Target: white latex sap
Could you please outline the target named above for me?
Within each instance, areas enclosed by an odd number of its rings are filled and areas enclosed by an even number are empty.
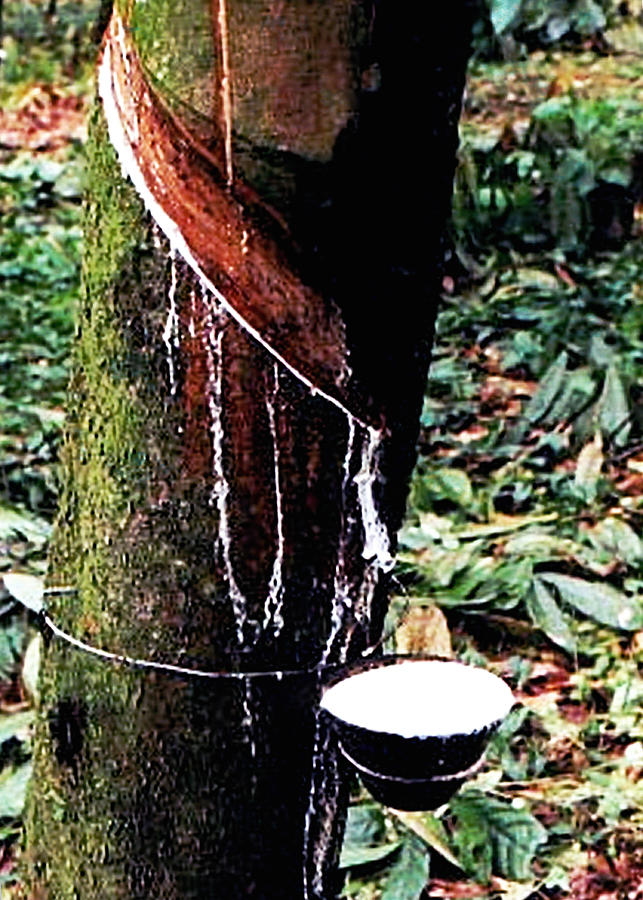
[[[348,677],[329,688],[322,698],[321,707],[343,721],[377,732],[385,732],[405,737],[446,736],[456,734],[469,734],[504,718],[513,705],[514,699],[510,689],[502,680],[486,670],[472,667],[457,662],[434,660],[417,660],[375,667]]]

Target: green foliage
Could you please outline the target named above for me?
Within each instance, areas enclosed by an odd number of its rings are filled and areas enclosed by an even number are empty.
[[[50,522],[8,507],[0,507],[0,539],[23,538],[41,550],[50,536],[51,529]]]
[[[581,37],[595,34],[605,28],[614,4],[609,0],[487,0],[489,15],[495,36],[506,52],[514,51],[522,44],[532,49],[538,46],[547,47],[557,44],[566,39],[576,41]]]
[[[31,763],[27,762],[14,769],[4,769],[0,774],[0,818],[9,819],[16,819],[21,815],[24,805],[27,787],[31,774]]]
[[[389,873],[380,900],[417,900],[426,884],[428,877],[428,862],[426,849],[419,840],[410,836],[405,842],[396,860]]]
[[[32,709],[27,711],[14,713],[9,715],[0,716],[0,746],[12,739],[24,740],[29,733],[29,730],[34,719],[34,713]]]
[[[546,584],[539,578],[534,578],[531,590],[526,597],[526,609],[533,623],[543,630],[549,639],[569,653],[574,653],[576,649],[576,641],[570,623],[561,609],[555,598],[548,589]]]
[[[639,246],[633,245],[601,264],[578,266],[574,279],[555,277],[557,262],[550,259],[536,267],[531,260],[498,268],[453,305],[446,305],[439,317],[437,346],[422,420],[425,455],[421,457],[413,477],[409,517],[401,535],[400,574],[414,595],[469,614],[509,613],[527,618],[560,647],[572,653],[576,650],[578,626],[584,616],[624,632],[641,628],[642,546],[638,531],[639,504],[636,498],[620,497],[614,484],[626,476],[615,460],[628,461],[643,437],[643,422],[637,412],[636,400],[643,349],[642,331],[631,328],[630,321],[642,322],[636,276],[643,259]]]
[[[349,813],[349,821],[345,845],[348,849],[345,865],[352,872],[343,896],[353,896],[365,882],[359,878],[359,867],[386,864],[380,873],[381,900],[417,900],[429,877],[429,853],[437,854],[481,883],[488,883],[492,874],[514,881],[529,880],[533,875],[532,866],[539,849],[547,842],[547,832],[524,804],[507,802],[479,789],[466,789],[452,799],[445,824],[430,813],[395,813],[394,818],[388,817],[385,831],[379,818],[374,819],[375,809],[369,804],[351,806]],[[365,810],[367,828],[358,814],[358,810]],[[378,826],[374,832],[371,826],[375,820]],[[399,837],[392,843],[391,834]]]
[[[511,880],[526,880],[531,878],[533,861],[538,850],[547,840],[547,831],[525,808],[502,801],[474,790],[466,790],[453,798],[451,808],[455,821],[453,840],[463,866],[478,882],[487,883],[494,872]]]
[[[633,178],[636,155],[640,150],[640,136],[643,130],[643,104],[639,96],[580,97],[570,89],[533,106],[528,128],[517,131],[508,123],[510,141],[502,128],[483,132],[468,126],[463,127],[454,203],[455,222],[460,242],[465,246],[480,246],[504,240],[520,249],[556,246],[559,251],[580,255],[587,253],[590,241],[608,240],[595,231],[604,225],[593,192],[599,188],[613,191],[617,202],[627,203],[627,189]]]
[[[447,501],[457,506],[467,507],[471,504],[473,497],[471,482],[466,472],[456,469],[441,468],[428,470],[414,481],[411,503],[415,509],[428,510],[434,508],[435,504],[441,501]]]
[[[643,628],[643,607],[639,598],[628,596],[606,583],[594,582],[562,574],[540,571],[536,580],[554,586],[563,601],[599,622],[616,629],[637,631]]]
[[[367,881],[374,866],[385,866],[383,871],[381,900],[417,900],[426,884],[429,872],[426,842],[418,838],[416,834],[385,817],[380,807],[369,803],[350,805],[340,865],[349,870],[349,878],[343,896],[353,896]],[[360,871],[365,869],[367,873],[360,878]]]
[[[398,577],[407,591],[406,607],[435,602],[447,613],[459,657],[476,664],[493,665],[513,684],[523,704],[512,711],[491,743],[485,770],[438,814],[452,853],[469,876],[484,882],[505,877],[507,896],[528,897],[557,884],[568,891],[571,873],[588,869],[588,854],[617,858],[637,843],[643,819],[639,761],[643,758],[643,727],[640,635],[643,631],[643,555],[641,494],[643,422],[639,407],[643,340],[643,309],[640,286],[643,250],[639,241],[624,245],[618,253],[588,256],[589,194],[599,182],[628,185],[642,122],[640,98],[582,97],[566,92],[534,106],[528,125],[503,147],[500,127],[492,135],[477,123],[466,127],[457,209],[461,255],[473,274],[465,288],[444,300],[422,418],[420,457],[413,479],[407,521],[401,532]],[[479,69],[480,78],[507,78],[510,70]],[[635,873],[623,876],[627,884],[639,884]]]
[[[65,164],[46,159],[36,160],[26,155],[18,155],[0,167],[0,206],[6,226],[0,234],[0,373],[2,383],[0,402],[0,448],[4,450],[0,462],[4,474],[2,493],[6,501],[20,504],[36,512],[53,513],[56,488],[54,461],[60,432],[68,369],[67,365],[72,328],[72,312],[78,288],[79,268],[79,165],[76,157]]]
[[[57,84],[83,81],[86,87],[95,53],[91,38],[100,0],[58,0],[55,15],[47,15],[47,3],[27,2],[9,2],[4,4],[3,14],[4,42],[3,78],[0,87],[0,99],[3,108],[20,99],[28,86],[35,82]]]
[[[524,736],[538,730],[537,718],[524,706],[516,706],[508,715],[492,739],[487,755],[491,765],[495,765],[511,782],[526,782],[536,779],[543,774],[547,761],[542,749],[535,740],[527,741]],[[520,660],[527,669],[531,668],[529,660]],[[497,790],[501,790],[501,782],[495,786]],[[526,681],[530,678],[527,672]]]
[[[31,763],[29,759],[29,745],[34,715],[33,711],[17,712],[0,715],[0,841],[12,841],[19,835],[19,819],[23,809],[27,787],[31,773]],[[6,673],[2,673],[2,679],[6,679]]]
[[[14,676],[20,664],[26,637],[26,622],[23,615],[13,617],[9,622],[5,622],[0,632],[0,679],[7,680]]]
[[[349,806],[345,833],[340,862],[340,868],[355,868],[381,861],[387,858],[400,846],[400,842],[387,840],[385,833],[385,821],[381,808],[376,805],[365,804]]]

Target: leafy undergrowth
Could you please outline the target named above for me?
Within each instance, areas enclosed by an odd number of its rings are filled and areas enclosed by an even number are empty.
[[[56,456],[61,433],[75,301],[79,279],[82,155],[86,109],[91,89],[89,75],[93,50],[86,40],[95,18],[95,2],[59,2],[54,15],[47,15],[48,3],[4,3],[4,32],[0,92],[0,384],[0,573],[14,568],[39,574],[45,570],[47,544],[57,500]],[[3,588],[0,594],[0,887],[15,881],[14,852],[20,832],[20,818],[30,771],[29,739],[38,663],[38,638],[29,618]]]
[[[453,241],[469,271],[448,277],[422,419],[419,459],[413,481],[406,524],[400,535],[396,635],[389,649],[454,655],[500,674],[514,688],[517,704],[492,742],[483,770],[445,805],[432,813],[402,813],[382,808],[355,786],[342,862],[348,875],[343,896],[359,900],[479,897],[512,900],[635,900],[643,895],[643,413],[640,384],[643,371],[643,248],[635,215],[617,241],[589,252],[587,194],[569,174],[559,175],[570,149],[558,133],[564,121],[581,157],[593,165],[590,187],[621,165],[620,183],[632,180],[631,161],[642,145],[641,65],[634,69],[639,99],[617,59],[597,60],[586,55],[543,60],[541,53],[522,65],[477,66],[470,86],[456,208],[464,211]],[[567,189],[567,215],[579,199],[567,246],[553,226],[551,187],[559,177]],[[511,229],[540,218],[538,237],[529,244]],[[583,121],[595,144],[579,141],[573,116]],[[625,122],[629,136],[613,151],[606,149]],[[543,145],[544,106],[556,122]],[[515,164],[521,153],[531,154],[519,177]],[[475,179],[466,183],[466,168],[475,156]],[[539,179],[548,179],[545,216]],[[504,204],[490,202],[496,189],[504,191]],[[568,79],[560,90],[561,69]]]
[[[643,560],[643,427],[639,391],[643,360],[643,302],[639,280],[643,259],[642,242],[631,242],[623,251],[571,267],[545,257],[514,256],[460,296],[445,298],[422,420],[421,455],[415,472],[398,565],[402,622],[397,631],[396,650],[449,653],[449,633],[458,657],[490,668],[511,683],[518,703],[492,744],[484,770],[436,813],[387,813],[361,794],[350,811],[346,863],[349,873],[345,897],[417,899],[428,876],[429,897],[577,898],[587,900],[641,896],[643,807]],[[372,860],[358,854],[385,853],[376,877]]]
[[[0,86],[0,107],[4,110],[16,107],[36,89],[47,86],[61,93],[87,94],[92,77],[93,62],[96,50],[93,38],[98,16],[99,0],[62,0],[55,2],[48,0],[33,0],[26,2],[6,1],[3,8],[2,79]]]
[[[473,62],[461,126],[462,142],[456,187],[454,215],[460,250],[478,256],[491,246],[523,252],[556,252],[559,257],[583,258],[589,250],[620,249],[627,238],[641,226],[635,222],[643,200],[643,92],[643,26],[632,21],[608,34],[615,53],[603,58],[592,53],[535,52],[527,58],[507,64]],[[622,31],[626,31],[630,41],[623,41]]]

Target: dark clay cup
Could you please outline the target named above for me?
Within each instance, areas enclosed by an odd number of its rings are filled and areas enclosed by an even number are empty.
[[[463,785],[466,780],[474,775],[482,763],[483,756],[470,769],[447,776],[438,776],[434,778],[411,779],[397,778],[364,771],[361,767],[355,767],[359,773],[361,781],[374,798],[381,803],[392,808],[405,811],[416,811],[433,810],[447,802],[454,793]]]
[[[467,734],[409,737],[383,732],[376,732],[336,719],[336,727],[343,752],[367,769],[387,776],[410,779],[424,779],[451,775],[470,768],[480,759],[491,735],[497,728],[501,720],[497,720],[486,727]]]
[[[431,733],[431,715],[420,715],[419,728],[425,728],[430,733],[407,735],[385,730],[386,714],[379,719],[377,729],[347,719],[348,713],[331,703],[322,703],[324,714],[330,717],[342,753],[374,797],[384,804],[403,810],[433,809],[443,804],[481,766],[488,741],[512,706],[513,699],[507,686],[490,673],[447,660],[432,660],[445,665],[444,676],[437,685],[449,704],[449,676],[453,674],[453,666],[460,667],[456,674],[497,693],[496,699],[489,707],[489,714],[463,715],[462,721],[475,721],[479,727],[469,731],[461,729],[453,733]],[[367,666],[348,673],[348,678],[365,670],[380,666],[393,666],[400,660],[396,657],[369,662]],[[407,698],[411,707],[424,703],[430,712],[430,700],[419,681],[418,696]],[[376,706],[382,683],[379,675],[374,694],[366,698]],[[469,696],[454,692],[455,702],[469,703]],[[358,703],[351,711],[351,718],[358,720],[362,717]],[[335,687],[342,681],[341,677],[334,682]],[[470,700],[475,704],[475,695]]]

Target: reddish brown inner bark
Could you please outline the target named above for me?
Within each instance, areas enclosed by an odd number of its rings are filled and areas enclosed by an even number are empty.
[[[122,123],[142,174],[151,193],[182,234],[200,268],[240,316],[261,335],[262,339],[313,385],[337,399],[360,419],[366,415],[354,377],[349,380],[348,357],[343,323],[339,310],[300,278],[297,249],[280,216],[238,179],[227,185],[225,149],[226,135],[222,133],[212,152],[199,143],[175,117],[148,82],[126,26],[115,14],[105,37],[109,46],[114,93]]]

